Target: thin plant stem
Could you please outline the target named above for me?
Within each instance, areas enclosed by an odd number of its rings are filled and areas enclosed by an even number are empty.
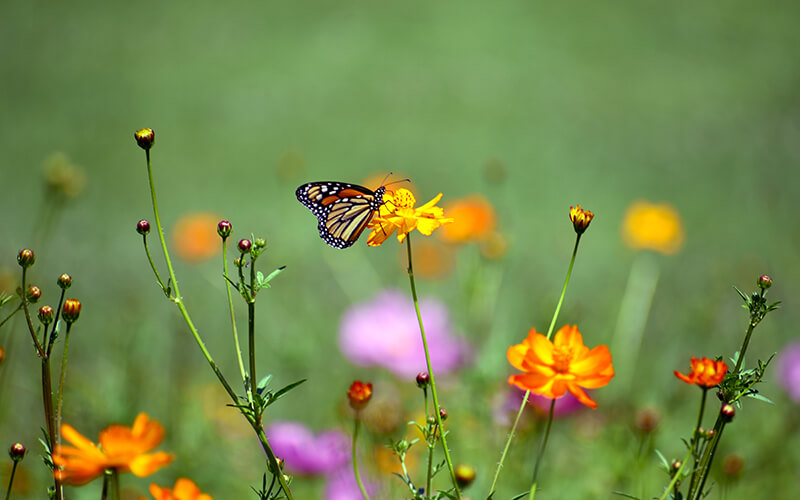
[[[16,469],[19,461],[18,460],[14,460],[11,473],[10,476],[6,494],[5,496],[5,500],[9,500],[13,483]]]
[[[698,499],[702,498],[702,492],[706,481],[709,474],[718,444],[725,426],[725,423],[720,415],[717,420],[714,430],[715,430],[714,437],[712,443],[708,446],[704,455],[704,459],[701,463],[701,470],[702,478],[693,496],[691,490],[687,496],[689,500],[693,498]]]
[[[147,243],[147,234],[142,235],[143,239],[143,245],[149,262],[152,270],[154,273],[161,288],[165,295],[169,296],[169,292],[160,275],[155,265],[150,252],[149,247]]]
[[[103,482],[101,494],[101,500],[105,500],[108,498],[109,480],[109,476],[110,478],[108,471],[105,472],[103,478]]]
[[[513,438],[519,421],[529,398],[530,391],[526,391],[518,411],[502,453],[501,458],[497,465],[494,477],[488,497],[491,498],[495,491],[495,487]],[[577,234],[575,243],[562,291],[547,332],[547,339],[550,339],[565,297],[566,292],[578,250],[581,234]],[[535,483],[530,491],[535,492]]]
[[[433,454],[435,446],[435,429],[433,436],[429,436],[427,441],[428,451],[427,462],[426,485],[425,493],[428,498],[430,498],[430,493],[432,481]],[[427,387],[423,387],[424,404],[426,419],[429,414],[429,409],[427,393]]]
[[[256,293],[255,288],[255,260],[251,253],[249,288],[250,292],[248,301],[248,326],[249,354],[251,385],[257,391],[259,382],[256,373],[256,358],[255,335],[255,297]]]
[[[61,443],[61,433],[60,431],[62,419],[63,395],[65,381],[68,356],[68,351],[69,341],[72,323],[67,323],[67,326],[65,335],[63,356],[61,366],[61,370],[57,395],[56,415],[55,417],[56,421],[57,437],[56,441],[59,446]]]
[[[0,322],[0,327],[1,327],[13,317],[16,313],[20,311],[23,307],[22,303],[20,303],[8,316],[1,321]]]
[[[235,350],[243,384],[246,384],[246,375],[239,341],[234,309],[231,288],[231,284],[228,279],[227,250],[226,240],[224,238],[222,244],[223,268],[223,274],[225,278],[226,290],[231,321]],[[248,401],[252,401],[252,392],[248,390]]]
[[[440,409],[436,387],[434,374],[431,364],[429,350],[425,333],[423,321],[421,316],[413,271],[411,241],[411,236],[409,233],[406,237],[407,246],[408,266],[407,272],[409,276],[412,296],[419,325],[426,359],[426,365],[430,378],[431,392],[434,406],[433,410],[437,425],[440,430],[441,439],[446,460],[457,499],[461,499],[461,493],[456,480],[455,474],[446,439],[446,433],[442,424]]]
[[[529,500],[533,500],[534,498],[537,487],[538,473],[546,447],[548,440],[553,420],[555,404],[557,399],[553,398],[550,407],[545,429],[537,456],[534,469],[532,484],[530,489]]]
[[[66,293],[66,289],[62,289],[61,292],[59,302],[57,308],[55,312],[54,318],[51,329],[50,334],[46,336],[46,326],[45,329],[46,341],[42,343],[44,343],[46,352],[48,357],[50,357],[52,350],[54,341],[56,337],[57,326],[58,324]]]
[[[687,461],[691,458],[692,450],[690,448],[681,463],[681,465],[677,471],[674,474],[671,481],[668,485],[664,490],[662,494],[658,500],[665,500],[670,491],[672,491],[680,479],[682,471],[686,465]]]
[[[216,364],[201,338],[183,302],[168,251],[160,219],[150,157],[150,151],[146,150],[147,171],[156,226],[164,255],[171,283],[174,289],[174,296],[170,298],[176,305],[208,363],[232,400],[233,404],[237,405],[241,402]],[[277,477],[281,488],[288,500],[295,500],[282,473],[274,453],[269,444],[260,421],[248,418],[249,423],[258,436],[264,450],[268,457],[270,468]]]
[[[530,393],[530,391],[526,391],[519,409],[517,413],[507,440],[504,447],[501,457],[495,472],[488,497],[491,498],[495,491],[495,488],[502,468],[519,421],[525,409]]]
[[[697,479],[698,467],[699,459],[697,446],[699,441],[699,431],[702,421],[705,406],[708,387],[700,386],[702,390],[701,402],[698,414],[698,419],[692,435],[692,439],[690,445],[690,449],[692,450],[693,462],[689,491],[692,491],[694,485]]]
[[[21,303],[28,328],[35,346],[37,353],[40,358],[46,358],[47,354],[44,347],[39,341],[36,335],[36,332],[32,322],[28,305],[26,294],[26,288],[27,268],[23,268],[22,273],[22,279],[20,295]]]
[[[356,417],[354,419],[354,429],[352,443],[352,461],[355,478],[364,500],[369,500],[369,496],[365,488],[359,473],[357,457],[357,440],[361,421],[357,411]]]
[[[117,468],[111,468],[111,477],[110,481],[112,490],[113,490],[114,500],[121,500],[120,484],[119,479],[119,473]]]
[[[581,234],[577,234],[576,240],[567,273],[560,297],[546,335],[547,339],[551,339],[552,333],[565,297],[566,292],[576,257],[581,236]]]
[[[737,362],[732,372],[734,374],[738,374],[741,367],[744,359],[745,353],[749,344],[751,336],[758,322],[755,322],[751,319],[747,329],[743,343],[739,351]]]

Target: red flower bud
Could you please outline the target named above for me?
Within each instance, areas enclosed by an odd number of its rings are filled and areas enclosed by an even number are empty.
[[[243,239],[238,242],[238,246],[239,250],[243,253],[249,252],[251,248],[252,244],[250,240],[246,239]]]
[[[416,382],[419,388],[426,388],[430,383],[430,375],[426,372],[420,372],[416,377]]]
[[[142,129],[138,130],[133,134],[138,145],[143,149],[147,151],[153,146],[155,134],[153,129],[147,128]]]
[[[439,411],[440,419],[443,421],[447,419],[448,417],[447,411],[443,408],[440,408]]]
[[[26,294],[27,301],[31,303],[36,303],[41,297],[42,293],[40,289],[36,285],[32,285],[27,288]]]
[[[40,308],[38,312],[38,318],[43,324],[47,325],[53,322],[55,312],[51,306],[45,305]]]
[[[136,231],[141,235],[147,235],[150,231],[150,224],[148,220],[142,219],[137,224]]]
[[[217,231],[218,235],[224,240],[231,234],[232,230],[232,225],[228,220],[223,220],[218,223]]]
[[[78,318],[80,314],[81,310],[81,304],[79,300],[75,299],[66,299],[62,307],[62,318],[69,324],[75,322]]]
[[[57,283],[60,288],[64,290],[68,289],[71,285],[72,283],[72,279],[70,275],[66,273],[60,275],[58,279]]]
[[[19,252],[17,259],[18,259],[18,263],[21,267],[25,268],[29,267],[33,265],[35,261],[35,255],[32,250],[28,249],[24,249]]]
[[[735,415],[735,409],[732,405],[728,404],[724,404],[721,409],[720,412],[723,421],[727,423],[731,422]]]
[[[350,405],[354,410],[359,410],[365,407],[371,398],[372,396],[372,383],[364,383],[358,380],[353,382],[349,389],[347,394]]]
[[[759,278],[758,282],[758,286],[763,290],[766,290],[772,286],[772,278],[767,275],[763,275]]]
[[[9,456],[14,462],[18,462],[23,459],[26,453],[26,447],[20,443],[14,443],[9,449]]]

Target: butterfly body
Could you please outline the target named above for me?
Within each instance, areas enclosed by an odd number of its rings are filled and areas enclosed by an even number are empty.
[[[333,181],[319,181],[300,185],[296,191],[296,198],[317,217],[320,236],[327,244],[333,247],[342,249],[353,245],[372,219],[383,203],[383,196],[386,188],[382,186],[374,191],[359,185]]]

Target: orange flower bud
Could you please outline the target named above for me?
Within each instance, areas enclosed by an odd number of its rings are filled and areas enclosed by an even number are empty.
[[[570,207],[570,219],[572,222],[576,233],[579,235],[583,234],[591,222],[594,216],[594,214],[590,211],[582,209],[580,205],[576,207]]]
[[[72,279],[70,275],[66,273],[64,273],[58,277],[57,283],[60,288],[64,290],[68,289],[71,285],[72,283]]]
[[[728,368],[725,362],[721,360],[715,361],[705,357],[701,359],[692,356],[691,361],[691,373],[687,375],[682,374],[677,371],[674,371],[675,376],[686,383],[695,384],[707,388],[716,386],[723,380]]]
[[[372,396],[372,383],[364,383],[357,380],[351,385],[347,394],[350,405],[354,410],[359,410],[365,407],[371,398]]]
[[[38,317],[41,322],[46,325],[52,323],[54,316],[54,311],[52,307],[48,305],[45,305],[40,308],[38,312]]]
[[[81,304],[79,300],[75,299],[67,299],[64,303],[62,309],[62,318],[69,324],[75,322],[78,318],[81,311]]]
[[[31,303],[36,303],[41,297],[42,293],[39,287],[35,286],[36,285],[32,285],[27,288],[26,295],[27,300]]]
[[[18,257],[18,262],[21,267],[25,268],[29,267],[33,265],[35,261],[35,255],[33,251],[29,249],[24,249],[19,252]]]

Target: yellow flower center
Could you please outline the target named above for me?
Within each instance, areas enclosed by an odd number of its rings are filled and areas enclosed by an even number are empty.
[[[401,188],[394,194],[393,201],[398,209],[413,209],[415,205],[416,201],[414,196],[408,189]]]
[[[568,373],[569,371],[570,363],[572,359],[572,353],[570,349],[564,350],[557,348],[555,348],[553,352],[553,368],[556,372],[561,373]]]

